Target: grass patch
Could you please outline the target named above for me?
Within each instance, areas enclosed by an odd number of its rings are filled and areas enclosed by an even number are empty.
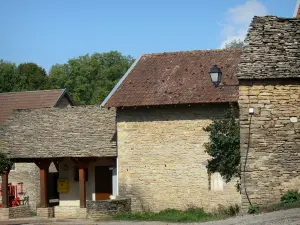
[[[224,219],[237,214],[239,210],[239,206],[231,206],[231,207],[220,210],[216,213],[209,213],[205,212],[202,208],[190,208],[184,211],[180,210],[172,209],[167,209],[157,213],[151,212],[124,213],[117,214],[113,216],[113,219],[117,220],[121,220],[144,221],[155,221],[178,222],[202,222],[216,220]]]
[[[285,210],[295,208],[300,208],[300,201],[295,201],[297,202],[283,203],[282,202],[280,203],[274,204],[260,207],[260,208],[259,212],[262,213],[277,211],[281,210]]]

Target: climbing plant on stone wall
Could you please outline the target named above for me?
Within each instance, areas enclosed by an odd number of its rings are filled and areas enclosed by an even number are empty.
[[[238,117],[238,109],[236,105],[231,105],[229,109],[225,113],[224,118],[213,119],[212,123],[208,126],[203,129],[207,132],[210,132],[209,138],[209,142],[204,144],[206,151],[211,157],[208,161],[207,169],[209,173],[219,172],[224,179],[228,182],[235,177],[240,177],[240,131]]]

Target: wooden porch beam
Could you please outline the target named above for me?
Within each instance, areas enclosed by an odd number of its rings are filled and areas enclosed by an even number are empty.
[[[80,208],[86,208],[86,183],[85,176],[86,178],[85,173],[85,166],[84,168],[81,164],[81,166],[79,166],[79,184],[80,204]]]
[[[40,170],[40,207],[43,208],[47,208],[48,206],[49,199],[48,196],[48,176],[49,168],[51,161],[49,160],[42,160],[38,162],[36,162],[36,164]]]
[[[11,170],[7,169],[3,171],[2,178],[2,206],[3,208],[7,208],[9,207],[9,203],[8,186],[8,179],[9,171]]]

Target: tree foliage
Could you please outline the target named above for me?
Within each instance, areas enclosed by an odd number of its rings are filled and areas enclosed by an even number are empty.
[[[10,92],[14,89],[15,83],[15,75],[16,65],[13,63],[0,60],[0,92]]]
[[[237,108],[233,105],[231,105],[230,109],[225,112],[224,118],[214,119],[211,124],[204,129],[205,131],[210,132],[209,138],[209,142],[204,144],[206,151],[211,157],[208,161],[207,169],[211,173],[219,172],[224,179],[228,182],[234,177],[240,177],[240,132],[238,119],[238,112]]]
[[[80,104],[100,104],[132,64],[134,60],[131,56],[125,56],[116,51],[111,51],[106,53],[95,53],[91,55],[85,55],[70,59],[66,64],[56,64],[51,67],[48,77],[43,68],[34,63],[24,63],[17,66],[13,63],[7,62],[0,60],[0,92],[23,91],[27,91],[49,89],[54,89],[67,88],[75,103]]]
[[[241,49],[245,46],[245,42],[238,39],[236,39],[232,41],[226,44],[225,43],[225,48],[228,49]]]
[[[47,75],[45,69],[41,67],[34,63],[22,63],[21,65],[20,63],[16,69],[16,72],[15,79],[16,77],[14,91],[27,91],[40,90],[45,88],[47,80]]]
[[[13,164],[13,162],[9,159],[5,153],[1,152],[0,153],[0,175],[2,175],[4,170],[6,169],[10,169]]]
[[[41,90],[45,88],[47,82],[47,78],[45,70],[41,67],[34,63],[22,63],[17,66],[13,63],[0,60],[0,92],[23,91]]]
[[[104,53],[95,53],[91,55],[86,55],[71,59],[65,64],[57,64],[52,67],[49,73],[48,88],[67,88],[76,104],[97,104],[101,103],[125,72],[126,72],[133,62],[133,58],[130,56],[123,56],[120,52],[115,51]]]

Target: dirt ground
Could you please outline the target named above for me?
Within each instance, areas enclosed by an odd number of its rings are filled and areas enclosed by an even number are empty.
[[[300,208],[296,208],[298,209],[294,209],[279,211],[270,213],[255,215],[250,215],[240,216],[224,220],[201,223],[184,223],[182,224],[197,225],[300,225]],[[90,224],[107,225],[160,225],[169,225],[167,224],[178,225],[183,223],[154,222],[144,222],[122,221],[106,221],[96,222],[88,220],[57,220],[53,219],[45,220],[37,218],[31,218],[29,219],[25,219],[5,221],[0,221],[0,224],[30,224],[39,225],[37,224],[46,225],[54,224],[57,225],[86,225]]]

